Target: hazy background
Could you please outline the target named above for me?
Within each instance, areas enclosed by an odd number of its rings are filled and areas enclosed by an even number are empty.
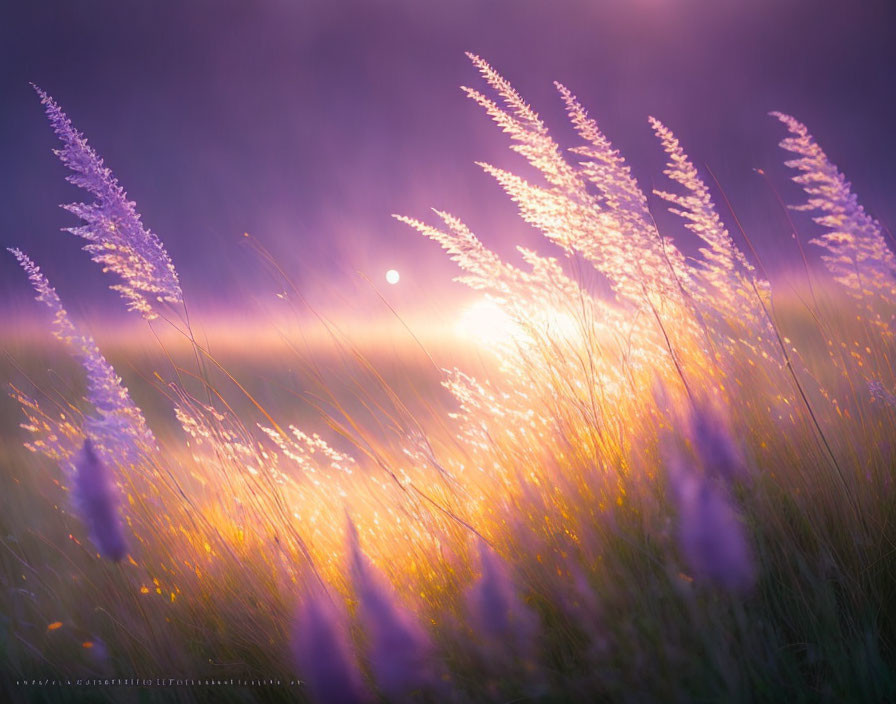
[[[808,125],[854,185],[864,206],[890,226],[896,221],[896,102],[894,98],[896,3],[883,0],[587,0],[317,1],[305,0],[153,2],[123,1],[35,2],[4,3],[0,30],[0,244],[21,246],[43,267],[73,313],[86,316],[115,301],[107,280],[79,249],[81,241],[58,231],[75,220],[56,205],[81,198],[49,151],[56,143],[28,81],[37,83],[55,97],[111,167],[153,231],[161,237],[181,274],[188,301],[206,311],[276,306],[276,286],[240,241],[247,231],[272,250],[315,306],[331,313],[385,310],[358,272],[368,276],[403,316],[449,314],[465,291],[450,281],[455,272],[437,247],[389,217],[392,212],[428,218],[430,206],[445,209],[464,219],[488,244],[507,254],[517,242],[535,243],[539,237],[517,219],[512,204],[472,161],[485,160],[522,171],[521,160],[507,150],[507,140],[457,86],[482,84],[463,51],[477,52],[501,70],[546,119],[564,145],[574,144],[552,84],[556,78],[573,89],[634,168],[644,187],[661,186],[663,157],[645,119],[654,114],[676,131],[693,160],[714,170],[750,233],[774,266],[786,262],[793,247],[784,217],[754,167],[767,168],[789,202],[798,200],[776,145],[784,130],[765,114],[773,108],[794,114]],[[10,256],[0,259],[1,311],[19,318],[37,315],[28,285]],[[403,275],[399,286],[387,287],[382,273],[393,266]],[[807,237],[814,232],[803,215],[796,220]]]

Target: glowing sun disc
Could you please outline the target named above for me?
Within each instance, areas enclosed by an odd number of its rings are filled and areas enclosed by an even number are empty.
[[[509,316],[495,303],[485,298],[474,303],[464,310],[456,324],[455,331],[462,337],[488,345],[492,345],[510,341],[518,330]]]
[[[390,269],[385,273],[385,278],[388,283],[393,285],[398,283],[400,279],[400,276],[398,271],[394,269]]]

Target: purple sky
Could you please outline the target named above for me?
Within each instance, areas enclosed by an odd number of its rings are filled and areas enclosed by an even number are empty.
[[[97,268],[61,228],[74,222],[57,204],[80,198],[49,151],[55,141],[28,82],[33,80],[55,97],[109,165],[174,258],[190,300],[241,306],[268,299],[275,288],[239,241],[247,230],[272,250],[312,301],[321,308],[356,305],[357,295],[372,296],[355,271],[366,272],[402,311],[423,301],[435,308],[461,290],[448,282],[455,273],[437,247],[389,217],[394,212],[425,218],[434,206],[461,216],[490,246],[509,253],[513,244],[538,242],[491,179],[472,163],[480,159],[525,172],[497,128],[457,87],[482,84],[463,51],[479,53],[505,75],[547,120],[562,144],[574,145],[551,81],[558,79],[573,89],[631,164],[645,188],[662,185],[662,154],[645,120],[652,113],[674,130],[695,162],[712,167],[754,238],[776,263],[787,234],[785,221],[753,167],[768,169],[790,203],[800,198],[780,165],[782,128],[765,114],[772,108],[792,113],[805,122],[853,183],[864,206],[890,226],[896,225],[896,79],[896,4],[888,0],[511,0],[205,1],[84,0],[51,2],[8,2],[0,22],[0,244],[21,246],[43,267],[73,313],[118,303]],[[36,313],[25,279],[9,256],[0,260],[0,292],[6,311]],[[403,273],[399,286],[387,288],[381,276],[391,266]],[[806,236],[815,232],[802,215],[797,220]]]

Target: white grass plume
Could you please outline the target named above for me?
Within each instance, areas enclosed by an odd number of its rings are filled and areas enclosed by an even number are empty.
[[[19,249],[10,250],[27,274],[37,294],[37,300],[45,304],[53,314],[52,332],[56,338],[63,342],[85,370],[87,381],[87,398],[97,413],[85,417],[83,432],[92,440],[95,450],[104,461],[129,465],[139,464],[142,458],[155,449],[157,443],[140,410],[133,402],[126,387],[97,347],[92,337],[79,331],[70,319],[57,294],[37,265]]]
[[[789,129],[790,135],[779,143],[782,148],[795,154],[797,158],[786,162],[787,166],[799,172],[792,180],[801,185],[808,197],[807,203],[792,208],[817,213],[813,220],[827,231],[809,242],[826,250],[822,258],[836,280],[848,289],[854,297],[867,301],[882,300],[891,306],[896,305],[896,256],[887,244],[880,223],[867,214],[857,199],[845,177],[830,160],[803,124],[790,115],[778,112],[770,113]]]
[[[97,199],[92,204],[74,203],[62,206],[85,223],[66,230],[88,241],[84,248],[103,269],[120,277],[122,283],[111,286],[125,299],[128,310],[137,310],[147,321],[159,317],[155,307],[160,303],[182,303],[183,297],[178,276],[167,253],[156,235],[144,227],[135,207],[115,177],[53,99],[39,87],[34,86],[53,128],[64,146],[54,152],[73,173],[67,177],[68,181],[92,194]]]

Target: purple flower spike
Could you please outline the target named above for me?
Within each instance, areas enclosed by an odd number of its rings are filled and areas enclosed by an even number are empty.
[[[361,552],[357,532],[353,524],[349,523],[349,532],[352,579],[359,601],[360,618],[368,639],[369,660],[378,687],[389,701],[405,701],[415,693],[431,688],[434,683],[432,660],[434,648],[431,641],[413,613],[400,603],[398,596],[384,578]]]
[[[691,413],[690,422],[691,441],[702,463],[706,476],[720,479],[726,482],[744,478],[746,474],[746,465],[740,450],[732,437],[724,415],[715,411],[712,406],[704,405],[695,408]]]
[[[472,623],[476,624],[481,635],[493,645],[509,646],[520,655],[531,651],[535,629],[534,615],[518,596],[508,568],[497,554],[482,541],[480,549],[481,576],[471,587],[467,595],[467,603]]]
[[[744,592],[752,587],[756,579],[756,568],[752,552],[747,539],[744,525],[730,503],[724,488],[716,481],[697,475],[677,461],[671,467],[670,476],[677,501],[679,517],[679,542],[682,553],[695,578],[715,583],[733,592]]]
[[[361,674],[347,638],[348,623],[346,613],[337,606],[326,592],[319,588],[306,595],[299,610],[294,630],[293,653],[295,661],[313,699],[326,704],[362,704],[371,701],[364,686]]]
[[[90,439],[86,439],[83,448],[74,461],[75,470],[73,484],[74,498],[83,520],[87,527],[92,541],[102,556],[114,562],[119,562],[127,555],[128,551],[118,512],[117,490],[106,466],[99,458]]]

